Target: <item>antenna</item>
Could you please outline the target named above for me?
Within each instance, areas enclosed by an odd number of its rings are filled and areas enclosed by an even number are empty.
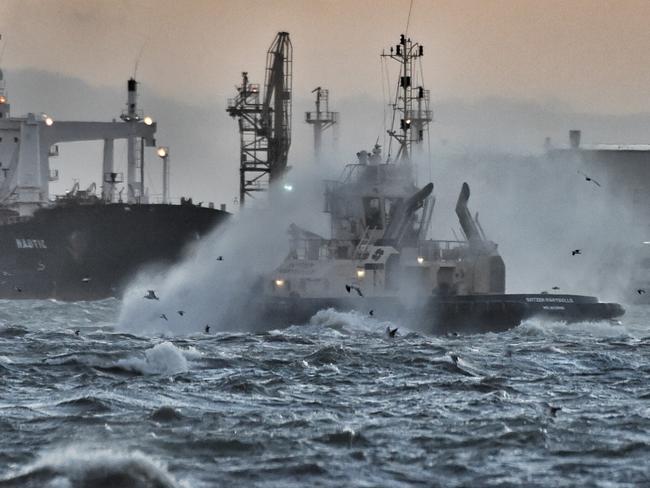
[[[411,14],[414,1],[415,0],[410,0],[410,5],[407,20],[405,30],[405,35],[408,36],[408,30],[410,22]]]
[[[144,50],[147,44],[148,40],[148,37],[143,43],[135,60],[134,66],[133,77],[135,79],[137,79],[137,72],[139,64],[140,61]]]
[[[0,66],[2,65],[2,61],[4,56],[5,49],[7,44],[6,40],[5,42],[2,42],[2,47],[0,51]],[[0,33],[0,41],[2,40],[2,36]]]

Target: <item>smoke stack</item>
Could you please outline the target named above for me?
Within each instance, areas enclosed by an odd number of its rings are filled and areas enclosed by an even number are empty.
[[[569,132],[570,146],[573,149],[577,149],[580,147],[581,131],[579,130],[570,130]]]

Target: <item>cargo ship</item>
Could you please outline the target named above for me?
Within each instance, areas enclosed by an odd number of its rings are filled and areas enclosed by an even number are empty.
[[[65,300],[90,300],[118,296],[133,276],[143,267],[156,264],[169,265],[180,259],[186,247],[208,233],[229,216],[223,205],[218,209],[194,204],[191,198],[182,198],[180,204],[171,204],[169,194],[169,148],[159,147],[156,151],[163,161],[163,194],[161,203],[152,203],[144,186],[144,167],[145,147],[155,147],[156,123],[137,107],[137,81],[131,77],[127,84],[127,104],[119,119],[108,122],[54,120],[50,115],[30,113],[23,117],[12,117],[5,91],[4,75],[0,70],[0,298],[51,298]],[[51,198],[49,184],[58,179],[58,171],[50,169],[50,158],[58,156],[58,144],[76,141],[99,141],[103,143],[102,181],[100,189],[94,184],[82,191],[77,184],[64,195]],[[125,140],[127,149],[127,179],[114,168],[114,140]]]

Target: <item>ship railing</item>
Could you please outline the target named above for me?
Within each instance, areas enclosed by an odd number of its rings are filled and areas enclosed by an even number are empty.
[[[195,199],[191,199],[183,197],[168,197],[166,204],[171,205],[190,205],[192,206],[212,209],[216,208],[214,202],[204,201],[196,201]],[[159,205],[163,204],[163,195],[157,193],[155,194],[148,194],[148,202],[146,203]],[[221,204],[220,209],[225,211],[225,204]]]
[[[406,112],[406,118],[414,122],[425,122],[432,121],[433,117],[433,111],[428,109],[424,109],[420,110],[414,109],[415,110],[410,110]]]
[[[135,121],[136,122],[144,119],[144,113],[142,109],[138,109],[134,112],[128,111],[130,110],[124,109],[126,110],[123,110],[120,116],[121,119],[126,122],[131,122]]]
[[[436,261],[440,260],[447,261],[451,261],[461,259],[466,252],[469,246],[468,241],[448,240],[427,240],[429,241],[424,241],[419,244],[418,255],[428,261]]]
[[[371,180],[380,183],[387,181],[408,184],[413,181],[412,168],[404,165],[399,165],[390,163],[372,164],[373,163],[365,164],[356,163],[346,165],[339,180],[340,184],[345,184],[351,182],[359,181],[363,179],[367,181]]]
[[[324,200],[325,204],[324,213],[332,213],[332,202],[335,197],[335,193],[337,189],[341,187],[343,183],[337,180],[325,180],[324,183]]]
[[[358,245],[355,250],[354,254],[355,258],[359,260],[366,259],[368,254],[367,250],[370,244],[371,240],[371,231],[375,229],[368,227],[362,230],[362,237]]]
[[[338,112],[324,111],[317,112],[311,111],[313,112],[305,112],[305,118],[306,122],[315,121],[319,121],[329,123],[336,123],[338,119]]]
[[[288,258],[300,260],[319,260],[342,259],[352,259],[356,247],[352,241],[345,239],[328,239],[315,237],[295,237],[291,239],[291,250]]]
[[[0,226],[3,225],[10,225],[22,222],[26,222],[30,220],[32,218],[29,216],[9,216],[5,217],[0,217]]]

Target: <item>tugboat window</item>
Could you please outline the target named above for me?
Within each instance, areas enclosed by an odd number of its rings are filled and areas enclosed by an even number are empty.
[[[374,197],[365,197],[364,200],[364,206],[366,225],[368,228],[375,229],[382,229],[381,203],[380,198]]]

